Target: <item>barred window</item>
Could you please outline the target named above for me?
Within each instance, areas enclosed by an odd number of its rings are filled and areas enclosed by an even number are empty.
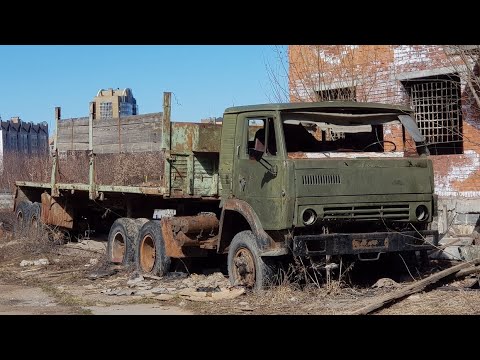
[[[463,154],[462,125],[460,81],[458,76],[454,74],[447,75],[424,78],[411,79],[404,83],[404,85],[410,97],[410,104],[415,113],[415,119],[418,126],[425,138],[432,155],[453,154]]]

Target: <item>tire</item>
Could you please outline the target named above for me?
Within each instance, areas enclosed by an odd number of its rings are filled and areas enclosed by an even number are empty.
[[[251,230],[245,230],[235,235],[229,247],[227,263],[229,278],[232,285],[241,285],[256,291],[261,290],[272,284],[272,280],[275,273],[275,268],[270,258],[262,258],[258,249],[255,237]]]
[[[135,219],[135,221],[139,230],[140,230],[143,225],[149,221],[150,221],[149,219],[145,218],[139,218]]]
[[[21,200],[17,205],[15,211],[14,234],[17,236],[21,236],[25,235],[26,231],[27,218],[30,210],[31,202],[27,200]]]
[[[41,232],[41,204],[37,202],[34,203],[29,206],[29,211],[27,217],[27,221],[25,225],[25,230],[31,235],[37,237]]]
[[[120,218],[115,220],[110,229],[108,237],[107,248],[107,260],[112,263],[119,264],[126,266],[132,264],[134,260],[134,256],[135,246],[139,230],[139,228],[135,220],[130,218]]]
[[[146,273],[158,276],[164,276],[169,272],[171,263],[170,257],[166,256],[164,239],[162,235],[160,221],[156,220],[150,220],[141,227],[138,237],[138,241],[135,254],[137,271],[142,274]]]

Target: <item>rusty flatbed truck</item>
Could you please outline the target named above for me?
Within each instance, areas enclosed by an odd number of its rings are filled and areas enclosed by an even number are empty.
[[[324,263],[345,255],[354,256],[362,260],[375,260],[383,253],[426,251],[438,242],[438,231],[428,230],[435,210],[432,162],[427,158],[428,150],[409,108],[382,104],[348,102],[293,103],[232,107],[225,110],[222,124],[178,123],[170,121],[170,93],[165,93],[159,152],[165,159],[161,184],[138,186],[99,185],[95,181],[95,157],[93,145],[93,116],[89,121],[89,183],[57,183],[56,160],[54,156],[51,183],[17,182],[15,209],[18,229],[26,230],[39,223],[75,230],[81,219],[89,218],[90,229],[105,229],[108,234],[107,254],[110,261],[124,264],[134,263],[139,272],[162,275],[169,271],[173,259],[208,256],[214,254],[226,256],[230,282],[258,289],[268,283],[278,261],[287,261],[297,255]],[[403,127],[403,139],[388,138],[390,126]]]

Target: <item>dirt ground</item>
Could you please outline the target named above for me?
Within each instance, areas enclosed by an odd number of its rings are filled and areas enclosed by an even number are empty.
[[[302,286],[288,281],[257,294],[240,288],[231,287],[226,276],[213,269],[210,274],[188,274],[181,272],[174,272],[163,278],[139,276],[135,271],[106,263],[105,257],[106,242],[93,240],[57,244],[42,239],[27,237],[15,239],[11,233],[10,214],[0,214],[0,314],[26,314],[41,315],[60,314],[83,315],[94,314],[183,315],[194,314],[217,315],[227,314],[250,315],[307,315],[347,314],[364,306],[380,296],[393,292],[412,284],[412,275],[417,281],[449,265],[434,263],[422,273],[414,271],[395,277],[395,269],[390,273],[371,265],[351,269],[353,278],[361,278],[354,273],[363,271],[369,274],[368,280],[359,282],[333,279],[328,285],[324,283]],[[475,277],[459,281],[450,281],[432,289],[411,295],[374,313],[379,315],[442,314],[480,314],[480,291]]]

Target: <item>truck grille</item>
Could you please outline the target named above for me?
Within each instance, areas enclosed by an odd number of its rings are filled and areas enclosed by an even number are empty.
[[[345,219],[368,220],[388,219],[391,220],[409,220],[409,204],[389,204],[387,205],[380,205],[358,206],[353,205],[329,207],[324,207],[324,219]]]
[[[336,174],[325,174],[321,175],[306,175],[302,176],[302,184],[305,185],[324,185],[341,184],[341,182],[340,175]]]

